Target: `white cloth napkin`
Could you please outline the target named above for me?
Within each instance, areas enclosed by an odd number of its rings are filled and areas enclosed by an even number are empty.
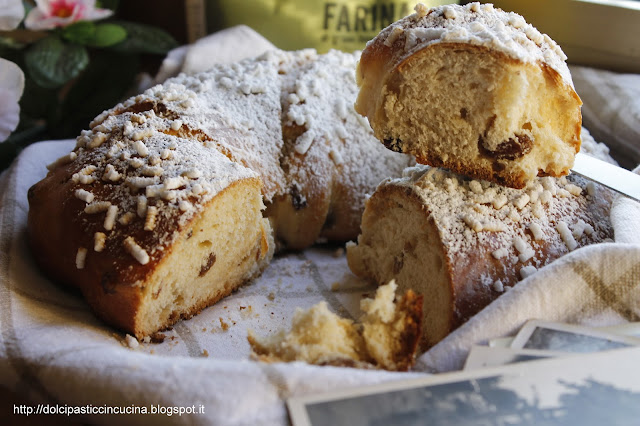
[[[106,326],[94,317],[80,296],[49,281],[37,270],[26,244],[27,192],[29,187],[45,175],[45,165],[71,150],[74,145],[73,140],[35,143],[24,151],[1,181],[0,220],[0,320],[2,331],[0,338],[0,384],[38,403],[75,406],[146,407],[203,407],[205,413],[181,416],[158,415],[154,420],[144,415],[117,416],[117,421],[126,424],[157,423],[240,425],[278,425],[288,423],[284,400],[290,396],[418,376],[418,373],[394,373],[330,367],[317,367],[299,363],[269,365],[249,360],[249,346],[246,339],[248,327],[260,334],[270,333],[290,325],[295,307],[307,308],[324,299],[332,309],[348,317],[357,316],[361,294],[374,291],[349,273],[343,253],[335,248],[320,248],[278,257],[259,279],[188,321],[181,321],[168,333],[162,344],[142,343],[132,349],[123,335]],[[113,424],[114,416],[95,416],[88,419],[93,423]]]
[[[512,333],[528,319],[535,318],[598,325],[637,321],[640,314],[640,210],[637,203],[626,200],[616,201],[612,214],[617,241],[576,250],[526,279],[421,357],[413,373],[403,373],[311,366],[299,363],[269,365],[250,361],[246,335],[249,328],[262,335],[289,326],[295,307],[306,308],[325,299],[333,310],[347,317],[357,317],[360,298],[374,291],[349,273],[343,253],[335,248],[317,248],[277,257],[260,278],[188,321],[180,321],[161,344],[144,343],[128,345],[124,335],[108,327],[95,318],[80,296],[51,282],[37,270],[26,244],[27,189],[46,174],[45,165],[72,149],[73,140],[35,143],[24,151],[0,181],[0,384],[34,402],[69,410],[92,406],[102,410],[119,408],[126,411],[163,410],[162,414],[91,415],[86,420],[96,424],[147,424],[285,425],[288,421],[284,401],[290,396],[416,377],[434,371],[445,371],[460,368],[471,345]],[[168,412],[179,409],[196,411],[182,416]]]
[[[179,47],[171,51],[164,60],[155,78],[155,83],[160,83],[168,78],[176,75],[181,72],[188,73],[194,73],[206,70],[219,63],[232,63],[246,58],[258,56],[266,51],[276,48],[272,43],[247,26],[240,25],[217,32],[198,40],[193,44]]]
[[[630,169],[640,164],[640,75],[618,73],[581,66],[571,65],[570,68],[575,87],[583,102],[583,123],[589,130],[596,140],[603,142],[610,146],[613,155],[623,167]]]

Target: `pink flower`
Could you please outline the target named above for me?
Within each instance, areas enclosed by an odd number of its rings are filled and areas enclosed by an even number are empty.
[[[107,9],[100,9],[95,7],[95,0],[36,0],[37,7],[32,9],[27,16],[25,20],[25,25],[28,29],[35,30],[44,30],[67,26],[75,22],[82,20],[94,20],[103,19],[111,15],[113,12]]]

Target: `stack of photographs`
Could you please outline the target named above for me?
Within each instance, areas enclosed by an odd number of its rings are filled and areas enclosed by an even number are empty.
[[[293,426],[386,425],[611,425],[640,425],[640,369],[636,367],[640,357],[640,323],[632,323],[617,327],[595,328],[533,320],[525,324],[515,337],[492,340],[487,346],[474,346],[470,352],[463,370],[458,372],[432,375],[417,379],[396,381],[386,384],[341,390],[325,394],[292,398],[286,401]]]
[[[522,327],[514,338],[501,338],[490,341],[488,346],[473,346],[465,363],[464,370],[503,365],[544,358],[576,354],[592,353],[634,346],[640,346],[640,323],[630,323],[619,326],[603,328],[595,328],[536,320],[531,320]]]

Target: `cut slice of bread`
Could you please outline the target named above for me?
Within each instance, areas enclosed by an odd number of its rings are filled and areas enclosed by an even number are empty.
[[[472,3],[466,6],[446,6],[418,12],[391,25],[368,44],[362,54],[357,73],[360,90],[355,109],[368,118],[377,138],[392,150],[416,155],[417,162],[450,169],[458,173],[516,188],[522,188],[537,176],[562,176],[568,174],[580,145],[581,101],[575,91],[561,50],[550,38],[542,35],[518,15]]]
[[[129,331],[139,339],[167,328],[181,318],[188,318],[225,296],[260,273],[271,260],[275,246],[269,221],[262,217],[263,206],[260,179],[247,177],[233,183],[210,200],[188,221],[178,224],[173,223],[176,219],[160,209],[156,220],[157,234],[145,230],[140,226],[118,224],[123,230],[116,235],[108,235],[106,247],[101,249],[96,244],[96,235],[103,231],[103,214],[90,214],[85,226],[96,231],[85,233],[79,228],[50,227],[50,218],[70,214],[78,200],[69,200],[40,208],[39,203],[47,203],[50,197],[64,197],[67,191],[66,184],[52,187],[37,185],[31,189],[29,198],[33,213],[28,217],[34,256],[42,266],[52,271],[61,271],[51,278],[77,285],[97,315],[111,325]],[[150,239],[163,235],[164,241],[159,240],[159,249],[147,252],[143,247],[150,245]],[[85,255],[70,257],[65,254],[77,251]],[[99,282],[99,286],[81,285],[87,282]],[[158,230],[167,228],[173,231],[166,234]],[[48,191],[47,197],[43,197],[42,191]],[[48,234],[48,238],[35,237]]]

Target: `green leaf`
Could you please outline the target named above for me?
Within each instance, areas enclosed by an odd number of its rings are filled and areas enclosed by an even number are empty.
[[[68,41],[80,44],[89,44],[96,36],[96,26],[93,22],[89,21],[80,21],[65,27],[62,31],[62,37]]]
[[[55,122],[50,122],[52,137],[61,138],[75,137],[81,130],[86,128],[93,118],[104,110],[113,106],[128,97],[135,84],[135,78],[140,69],[137,55],[125,54],[105,49],[92,53],[90,64],[74,83],[62,102],[59,115]],[[113,64],[124,64],[118,67]]]
[[[23,119],[27,117],[35,121],[42,121],[47,120],[54,114],[58,104],[58,90],[44,88],[36,83],[32,78],[26,78],[24,91],[19,103],[20,103],[21,123],[27,122]]]
[[[25,47],[25,44],[19,42],[9,37],[4,36],[0,36],[0,49],[9,49],[16,50],[21,49]],[[4,55],[0,55],[0,56],[4,57]]]
[[[93,47],[107,47],[116,44],[125,40],[127,33],[125,29],[120,25],[108,23],[96,25],[93,21],[80,21],[62,29],[62,37],[70,42]]]
[[[52,36],[37,42],[28,49],[25,54],[25,63],[30,76],[39,85],[46,88],[56,88],[61,86],[68,81],[79,75],[82,70],[88,65],[89,61],[88,53],[84,47],[76,44],[71,44],[63,43],[58,37]]]
[[[106,23],[108,24],[101,24],[96,26],[96,31],[93,39],[88,44],[94,47],[107,47],[121,42],[127,38],[127,32],[121,25]]]
[[[165,54],[178,45],[174,38],[166,32],[158,28],[146,25],[124,21],[117,21],[116,23],[124,28],[127,32],[127,36],[125,40],[113,46],[112,49],[122,52],[133,53],[142,53]]]
[[[99,8],[104,8],[112,10],[116,10],[119,4],[119,0],[99,0],[97,1],[96,2],[96,7]]]

